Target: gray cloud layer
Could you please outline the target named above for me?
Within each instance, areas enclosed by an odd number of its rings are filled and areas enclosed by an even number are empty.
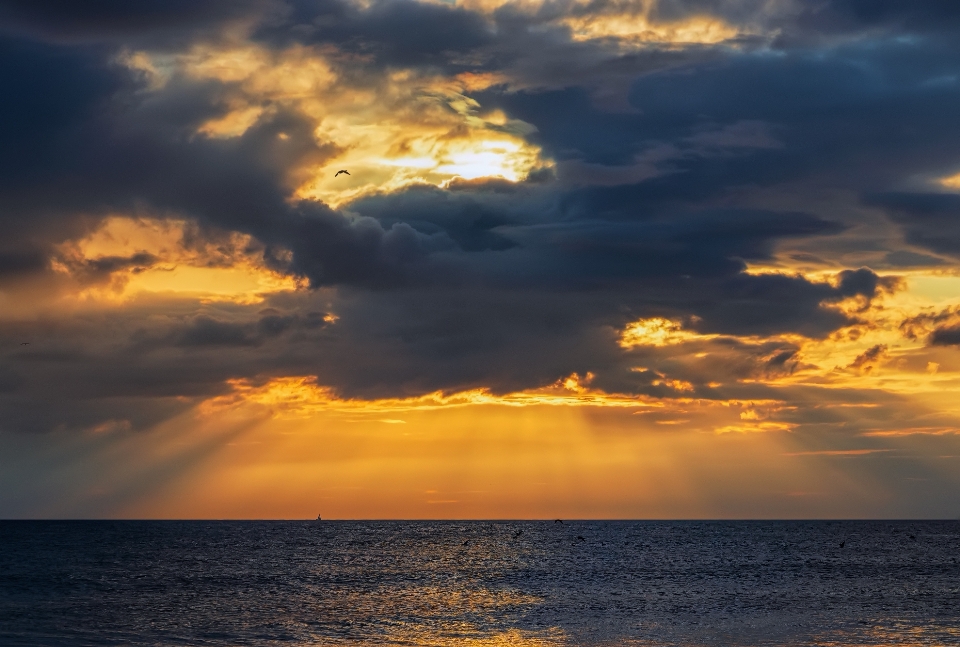
[[[460,8],[379,1],[367,9],[327,0],[296,3],[1,3],[0,58],[0,179],[0,286],[47,274],[55,246],[92,230],[110,212],[138,211],[191,220],[205,236],[225,231],[249,234],[261,245],[265,264],[307,280],[313,293],[274,297],[265,307],[186,308],[157,319],[133,308],[96,323],[79,318],[30,324],[6,321],[0,334],[8,346],[0,373],[0,404],[4,429],[48,429],[122,417],[145,425],[182,406],[170,398],[220,393],[227,378],[309,373],[349,395],[380,396],[485,386],[499,392],[544,385],[573,372],[594,372],[600,388],[669,396],[652,373],[632,371],[640,359],[616,346],[616,330],[641,317],[664,316],[685,320],[699,332],[737,336],[794,333],[820,338],[856,320],[829,305],[889,288],[871,269],[848,270],[834,285],[797,276],[746,274],[746,263],[769,260],[784,240],[837,237],[857,245],[849,213],[866,207],[884,213],[915,249],[888,248],[905,267],[928,251],[956,258],[960,246],[957,196],[915,187],[918,180],[956,172],[960,100],[958,12],[952,3],[834,2],[777,15],[763,15],[760,3],[663,2],[657,11],[664,20],[701,12],[764,25],[776,38],[744,40],[741,47],[650,47],[625,53],[598,42],[574,42],[565,28],[545,26],[546,17],[503,8],[486,17]],[[444,72],[503,72],[514,81],[473,93],[473,98],[537,128],[529,137],[559,164],[556,176],[540,173],[522,183],[465,182],[363,198],[338,211],[318,202],[290,200],[290,170],[335,156],[335,146],[314,140],[311,121],[294,110],[274,110],[237,139],[194,137],[199,124],[224,113],[230,83],[174,77],[161,90],[146,91],[147,80],[113,62],[125,48],[179,51],[243,20],[255,23],[252,39],[269,48],[298,43],[356,55],[364,75],[409,67]],[[731,378],[787,367],[795,349],[785,342],[758,346],[727,340],[733,368],[715,370]],[[142,255],[104,258],[84,269],[92,277],[156,261]],[[675,366],[677,376],[692,382],[702,397],[730,396],[704,386],[718,378]],[[652,176],[641,181],[614,179],[645,159]],[[319,289],[336,288],[337,325],[323,323],[329,299]],[[953,329],[940,332],[933,343],[956,343]],[[592,180],[563,175],[592,167]],[[27,349],[13,345],[25,336],[37,340]],[[41,406],[55,390],[59,405]]]

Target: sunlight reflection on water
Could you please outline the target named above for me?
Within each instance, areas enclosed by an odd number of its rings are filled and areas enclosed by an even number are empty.
[[[319,522],[0,522],[0,643],[7,645],[394,645],[482,647],[800,645],[960,645],[960,568],[957,564],[960,524],[949,522]]]

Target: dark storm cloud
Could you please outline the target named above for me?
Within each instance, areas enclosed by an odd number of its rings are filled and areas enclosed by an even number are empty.
[[[281,24],[267,25],[253,36],[281,47],[292,43],[319,44],[336,44],[340,51],[373,56],[379,64],[394,67],[449,63],[449,59],[457,54],[471,51],[493,41],[494,36],[486,20],[478,14],[448,5],[419,3],[411,0],[378,0],[365,7],[343,0],[305,0],[291,3],[289,12]]]
[[[159,43],[162,39],[178,41],[188,33],[196,34],[240,18],[259,14],[278,4],[265,0],[139,0],[135,2],[120,0],[91,0],[83,2],[72,2],[68,0],[5,0],[0,5],[0,32],[17,30],[48,39],[70,41],[128,41],[148,37]]]
[[[82,49],[50,46],[18,39],[0,38],[0,117],[7,126],[0,131],[0,191],[5,205],[0,216],[6,226],[24,227],[49,210],[44,208],[52,201],[48,183],[84,173],[80,150],[90,143],[91,122],[97,121],[98,112],[108,107],[110,97],[125,85],[123,75],[105,65],[100,54]],[[63,205],[65,209],[75,205],[69,198]],[[30,218],[20,210],[31,210]]]
[[[256,345],[256,340],[246,331],[246,326],[218,321],[209,317],[202,316],[197,318],[178,335],[176,345],[185,347],[204,346],[247,346]]]
[[[625,352],[616,345],[617,331],[608,323],[629,321],[618,295],[609,293],[568,295],[539,291],[458,290],[432,289],[384,292],[373,298],[367,293],[348,291],[334,305],[340,320],[330,325],[315,308],[320,296],[314,292],[275,296],[271,308],[229,305],[207,306],[199,316],[181,302],[99,316],[64,317],[33,322],[28,329],[8,323],[0,331],[2,339],[30,338],[31,346],[2,355],[7,396],[0,397],[2,428],[35,431],[90,428],[113,421],[127,421],[131,429],[142,429],[203,399],[229,392],[227,380],[245,376],[261,384],[273,376],[312,375],[345,397],[409,397],[438,390],[453,391],[486,387],[499,394],[551,383],[574,372],[595,372],[594,387],[671,398],[679,394],[661,382],[664,375],[692,382],[697,397],[770,397],[763,385],[708,387],[709,382],[789,373],[795,347],[785,342],[745,343],[730,337],[695,348],[712,352],[698,367],[671,357],[671,350],[648,348]],[[656,366],[659,372],[632,370],[639,364]],[[52,392],[58,397],[40,407]]]
[[[0,121],[6,125],[0,131],[0,242],[0,283],[16,275],[41,272],[48,266],[52,244],[82,234],[90,222],[75,212],[111,200],[112,195],[100,191],[80,201],[76,197],[85,193],[82,187],[90,182],[88,166],[82,152],[95,144],[90,124],[108,104],[111,97],[126,85],[123,75],[105,65],[99,53],[71,47],[53,47],[17,38],[0,38]]]
[[[934,252],[956,257],[960,255],[960,195],[937,193],[885,193],[866,196],[865,203],[883,208],[889,216],[903,228],[906,240],[911,243],[924,247]]]
[[[38,272],[44,269],[47,264],[47,256],[40,251],[34,250],[32,251],[18,251],[0,252],[0,279],[6,276],[26,274]]]
[[[891,267],[896,268],[940,266],[946,264],[945,260],[935,257],[905,250],[899,250],[886,254],[884,261]]]
[[[464,251],[505,250],[517,245],[494,229],[523,219],[522,205],[537,209],[545,206],[527,191],[508,186],[504,188],[494,182],[488,191],[480,184],[480,191],[471,191],[469,186],[446,191],[430,187],[417,187],[396,195],[369,197],[352,204],[351,209],[361,214],[374,218],[388,226],[404,223],[426,234],[444,233]]]
[[[953,29],[960,25],[960,7],[950,0],[919,0],[915,2],[900,2],[896,0],[832,0],[828,2],[802,3],[800,13],[795,19],[797,27],[802,30],[815,33],[848,32],[866,28],[884,27],[889,29],[929,31]]]
[[[184,321],[177,321],[165,327],[153,330],[141,327],[130,335],[128,351],[135,354],[146,353],[168,348],[201,350],[205,348],[230,347],[258,347],[285,334],[296,332],[312,334],[328,325],[324,318],[327,313],[319,312],[282,312],[270,308],[258,312],[259,316],[244,311],[242,317],[229,317],[201,314]]]
[[[679,206],[667,215],[653,202],[644,202],[641,188],[631,187],[584,190],[562,195],[537,186],[520,186],[508,191],[487,190],[481,185],[451,191],[420,187],[394,195],[363,199],[352,204],[351,210],[386,224],[405,223],[427,234],[445,233],[463,252],[508,252],[500,255],[478,253],[476,263],[482,267],[488,260],[501,266],[504,272],[492,266],[484,270],[500,284],[601,288],[650,278],[691,276],[719,278],[740,273],[746,260],[769,259],[775,240],[791,237],[838,233],[843,227],[810,214],[743,209],[699,209]]]
[[[960,326],[955,326],[951,327],[947,327],[937,328],[933,333],[930,339],[930,343],[935,346],[940,345],[960,345]]]
[[[0,422],[0,432],[18,432],[39,433],[61,431],[75,432],[95,429],[112,421],[121,421],[132,430],[143,430],[186,410],[191,406],[191,402],[175,397],[128,397],[112,395],[107,397],[78,399],[66,398],[53,402],[45,390],[33,390],[26,393],[21,391],[8,395],[0,393],[0,409],[3,413],[3,418]]]
[[[723,60],[645,75],[634,82],[628,98],[636,113],[609,114],[598,108],[583,88],[481,95],[482,103],[495,103],[538,128],[533,138],[558,159],[576,159],[608,165],[624,165],[669,143],[676,150],[660,162],[664,176],[646,186],[652,197],[704,197],[745,183],[768,185],[816,173],[835,173],[835,183],[873,188],[901,178],[921,166],[952,165],[959,136],[952,123],[960,104],[960,86],[954,77],[960,58],[955,46],[902,44],[893,39],[879,44],[845,46],[827,54],[811,51],[731,55]],[[750,146],[715,146],[711,151],[697,145],[696,135],[745,122],[765,124],[778,144],[752,150]]]

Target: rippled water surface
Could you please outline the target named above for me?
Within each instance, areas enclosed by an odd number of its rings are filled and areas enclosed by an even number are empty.
[[[319,522],[0,522],[0,645],[457,645],[478,646],[643,645],[960,645],[960,522]]]

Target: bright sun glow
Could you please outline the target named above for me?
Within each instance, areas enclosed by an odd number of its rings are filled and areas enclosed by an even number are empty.
[[[342,77],[335,64],[326,60],[324,51],[297,46],[276,52],[249,44],[232,47],[197,47],[188,53],[174,58],[140,52],[127,56],[122,62],[150,76],[156,88],[174,71],[199,80],[215,80],[229,84],[234,89],[225,101],[227,112],[200,125],[197,134],[213,138],[239,137],[263,120],[272,118],[280,109],[298,113],[314,124],[313,137],[323,153],[308,158],[287,178],[295,198],[322,200],[335,207],[369,194],[395,191],[414,184],[442,186],[457,178],[472,180],[487,178],[519,182],[535,170],[551,165],[526,138],[533,130],[529,124],[511,119],[500,110],[486,111],[466,94],[504,81],[501,75],[472,73],[446,78],[406,70],[389,73],[377,84],[360,84]],[[277,139],[289,142],[291,135],[281,131]],[[349,174],[336,174],[341,168]]]

